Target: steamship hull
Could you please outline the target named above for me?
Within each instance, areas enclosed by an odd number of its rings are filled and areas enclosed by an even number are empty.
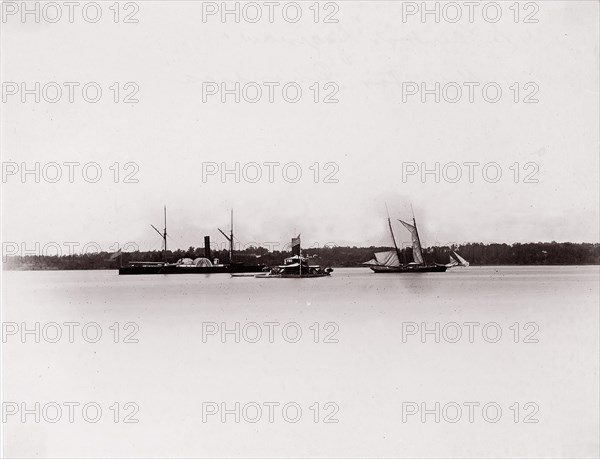
[[[171,274],[210,274],[233,273],[258,273],[263,272],[265,265],[248,265],[240,263],[233,263],[233,264],[210,266],[194,266],[186,267],[174,264],[160,265],[145,265],[135,266],[137,265],[119,267],[119,275],[148,275]]]

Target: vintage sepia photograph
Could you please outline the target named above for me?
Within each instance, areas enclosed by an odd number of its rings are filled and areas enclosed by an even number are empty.
[[[0,458],[119,458],[578,459],[600,458],[600,0],[399,1],[393,0],[200,1],[192,0],[0,1],[0,67],[1,245]]]

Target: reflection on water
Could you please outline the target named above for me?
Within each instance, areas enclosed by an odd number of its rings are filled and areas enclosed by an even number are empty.
[[[365,269],[336,269],[330,278],[304,279],[274,279],[234,278],[222,275],[119,276],[113,271],[4,272],[2,293],[5,336],[3,379],[5,401],[30,402],[94,401],[104,409],[98,423],[60,421],[56,423],[10,420],[4,425],[6,456],[88,457],[93,444],[95,457],[160,456],[264,457],[299,456],[385,456],[404,457],[593,456],[598,454],[598,266],[569,267],[472,267],[435,274],[374,274]],[[296,402],[304,409],[299,423],[289,423],[279,418],[251,423],[220,422],[217,415],[202,423],[202,403]],[[423,424],[418,415],[403,423],[401,412],[403,402],[436,403],[497,402],[504,410],[497,424],[481,420],[435,423],[432,416]],[[136,402],[138,423],[113,422],[113,402]],[[514,403],[536,402],[538,423],[513,422]],[[336,403],[338,423],[313,422],[313,403]],[[24,325],[34,332],[23,335]]]

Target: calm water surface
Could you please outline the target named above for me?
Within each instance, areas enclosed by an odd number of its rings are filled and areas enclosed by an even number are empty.
[[[4,401],[35,403],[94,402],[102,406],[102,418],[96,423],[87,422],[76,408],[74,423],[69,422],[66,407],[58,423],[45,422],[50,412],[37,423],[31,414],[23,424],[17,414],[4,423],[5,457],[92,457],[150,457],[326,457],[598,457],[598,428],[599,267],[495,267],[455,269],[443,274],[402,275],[374,274],[364,269],[336,269],[330,278],[302,279],[233,278],[225,275],[118,276],[114,271],[3,272],[3,323],[14,322],[19,328],[15,335],[4,334],[3,377]],[[277,407],[271,424],[266,407],[259,422],[236,421],[231,413],[223,424],[218,415],[202,420],[202,402],[233,403],[295,402],[304,410],[297,423],[286,422]],[[426,402],[429,409],[452,402],[498,403],[503,412],[496,423],[486,422],[479,406],[470,424],[466,407],[456,424],[447,421],[456,411],[447,411],[436,424],[433,413],[422,422],[418,415],[402,420],[402,405],[407,402]],[[115,424],[113,403],[137,403],[136,423],[123,423],[124,410]],[[326,402],[337,404],[336,423],[323,423]],[[206,335],[211,326],[234,330],[238,322],[240,333]],[[32,329],[40,323],[40,343],[33,334],[22,336],[22,323]],[[523,423],[523,418],[534,410],[522,408],[529,401],[540,409],[528,419],[538,423]],[[97,343],[87,342],[82,335],[82,325],[89,324],[85,338],[92,342],[99,326],[103,334]],[[426,325],[433,333],[408,335],[408,331]],[[71,344],[65,322],[77,322]],[[59,323],[63,336],[54,343],[57,328],[46,324]],[[320,402],[319,423],[314,420],[314,402]],[[277,323],[270,343],[267,323]],[[515,402],[520,403],[518,423],[514,421]],[[474,323],[472,341],[466,323]],[[435,322],[440,330],[436,341]]]

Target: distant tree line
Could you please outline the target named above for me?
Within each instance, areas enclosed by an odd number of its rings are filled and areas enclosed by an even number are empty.
[[[449,246],[435,246],[424,250],[425,262],[449,263],[449,252],[454,250],[473,265],[571,265],[600,264],[600,243],[559,243],[555,242],[539,243],[494,244],[472,243]],[[115,269],[132,261],[160,261],[175,262],[180,259],[204,257],[204,248],[190,247],[186,250],[167,251],[163,260],[163,251],[130,252],[117,254],[105,252],[75,255],[53,256],[7,256],[4,260],[4,269],[13,270],[66,270]],[[335,247],[328,247],[303,249],[303,255],[313,258],[315,264],[336,267],[356,267],[373,258],[375,252],[394,250],[389,247]],[[270,266],[281,264],[284,258],[290,256],[290,252],[270,251],[263,247],[250,247],[234,253],[234,261],[256,264],[261,263]],[[219,259],[221,263],[228,263],[230,254],[224,250],[212,251],[211,257]],[[412,248],[400,249],[401,261],[412,261]]]

